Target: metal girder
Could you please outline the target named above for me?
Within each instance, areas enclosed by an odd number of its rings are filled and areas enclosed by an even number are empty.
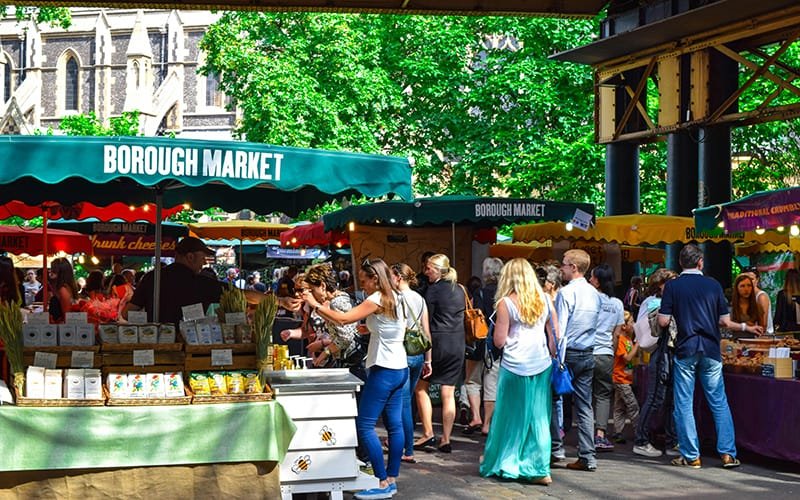
[[[649,50],[595,66],[596,96],[597,103],[595,121],[597,142],[604,143],[631,140],[641,141],[683,129],[720,124],[744,125],[785,119],[800,116],[800,85],[795,84],[800,78],[800,62],[779,60],[793,44],[800,43],[800,6],[789,11],[768,14],[759,18],[718,28],[709,33],[702,33],[667,46],[661,46],[658,51]],[[745,72],[745,76],[732,93],[714,102],[721,104],[710,107],[709,90],[710,84],[717,76],[709,69],[712,52],[734,61]],[[765,81],[776,88],[751,109],[737,110],[735,104],[755,83]],[[658,109],[645,110],[641,104],[641,89],[645,89],[647,79],[653,77],[657,81]],[[622,87],[631,98],[621,119],[615,111],[619,103],[613,101],[620,98],[614,89]],[[646,118],[637,130],[632,130],[628,122],[635,108]],[[681,58],[687,56],[690,74],[682,76]],[[637,68],[640,80],[634,81],[625,77]],[[776,98],[789,95],[789,99],[783,98],[780,106],[772,105]]]

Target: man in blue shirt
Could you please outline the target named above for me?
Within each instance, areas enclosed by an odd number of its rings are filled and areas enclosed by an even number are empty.
[[[730,320],[728,305],[719,282],[702,275],[704,253],[695,245],[689,244],[680,251],[679,262],[683,270],[678,278],[667,282],[664,288],[658,319],[661,327],[667,327],[673,316],[678,330],[675,345],[674,370],[674,417],[681,456],[672,461],[672,465],[689,467],[697,469],[701,467],[698,437],[693,412],[693,403],[695,380],[698,375],[714,419],[717,436],[717,450],[721,457],[723,467],[732,468],[741,465],[736,456],[734,427],[725,392],[721,359],[719,326],[761,335],[762,327],[736,323]]]
[[[559,321],[559,331],[563,332],[566,348],[565,363],[572,373],[573,393],[578,431],[578,460],[568,464],[567,468],[575,470],[595,471],[597,467],[594,439],[594,422],[592,406],[592,390],[594,366],[593,352],[595,341],[595,333],[600,307],[600,297],[596,290],[583,276],[590,266],[590,255],[581,249],[570,249],[564,253],[561,269],[564,279],[570,283],[560,289],[557,295],[555,305]],[[564,458],[563,441],[556,430],[551,437],[553,444],[553,458],[557,460]]]

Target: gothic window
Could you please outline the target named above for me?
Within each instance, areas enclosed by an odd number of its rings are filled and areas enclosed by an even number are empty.
[[[78,65],[75,58],[71,57],[66,61],[65,74],[65,100],[64,109],[70,111],[77,111],[78,109],[79,82],[78,73]]]
[[[141,78],[139,64],[137,61],[134,61],[132,67],[134,76],[134,80],[135,88],[138,89],[141,87]]]
[[[6,102],[11,98],[12,84],[12,67],[10,59],[7,57],[3,57],[0,54],[0,72],[2,75],[2,102]]]
[[[226,103],[225,95],[219,90],[219,74],[212,72],[206,76],[206,106],[220,107],[224,107]]]

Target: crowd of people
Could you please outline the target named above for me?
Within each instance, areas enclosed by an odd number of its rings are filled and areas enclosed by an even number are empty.
[[[695,468],[701,466],[692,406],[695,381],[699,378],[716,424],[718,450],[724,467],[738,467],[733,425],[721,377],[720,327],[756,336],[773,328],[769,299],[758,287],[759,275],[750,268],[736,278],[730,307],[719,283],[702,275],[703,253],[696,245],[686,245],[680,253],[681,274],[658,268],[645,282],[634,279],[623,300],[616,297],[614,271],[607,263],[593,263],[585,250],[566,250],[561,262],[535,266],[524,259],[485,259],[481,278],[473,277],[464,288],[447,255],[424,253],[418,273],[407,263],[368,258],[359,264],[355,274],[364,297],[358,302],[348,288],[349,275],[344,277],[326,262],[302,270],[291,266],[274,287],[281,306],[295,313],[300,325],[280,332],[282,340],[303,339],[316,368],[345,367],[365,382],[359,394],[357,425],[360,459],[370,464],[380,485],[354,495],[359,500],[389,498],[396,493],[401,463],[415,463],[415,451],[452,452],[459,391],[467,408],[461,433],[487,436],[479,470],[481,475],[551,484],[550,464],[566,460],[564,438],[574,431],[578,456],[565,467],[570,470],[595,471],[598,467],[597,453],[625,443],[623,430],[629,421],[634,429],[633,453],[649,457],[673,455],[672,465]],[[54,260],[49,271],[49,309],[53,322],[63,321],[63,315],[81,304],[114,302],[115,313],[124,318],[129,310],[145,309],[152,316],[154,276],[116,268],[109,276],[95,270],[80,287],[66,258]],[[179,321],[182,305],[217,302],[225,285],[245,288],[262,295],[271,291],[256,279],[251,288],[233,269],[222,280],[202,272],[212,251],[196,238],[186,237],[177,244],[175,262],[161,270],[160,321]],[[800,273],[789,271],[784,289],[778,294],[774,323],[778,329],[799,330]],[[0,262],[2,297],[25,299],[40,292],[36,272],[18,274],[4,257]],[[640,408],[632,390],[634,361],[639,358],[639,323],[658,340],[650,354],[645,401]],[[466,342],[464,320],[467,305],[480,309],[493,325],[491,341]],[[550,387],[554,361],[568,366],[574,391],[558,397]],[[426,353],[407,355],[403,342],[407,328],[421,330],[433,345]],[[441,436],[434,435],[431,384],[438,384],[441,404]],[[664,448],[658,448],[651,430],[659,424],[666,434]],[[389,436],[382,444],[375,429],[380,418]],[[417,421],[422,432],[414,434]]]

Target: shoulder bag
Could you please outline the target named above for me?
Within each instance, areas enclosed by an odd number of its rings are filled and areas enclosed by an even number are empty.
[[[473,308],[466,290],[462,285],[459,285],[464,294],[465,300],[464,325],[465,331],[465,339],[467,344],[472,344],[478,340],[485,339],[488,333],[489,328],[482,310]]]
[[[484,358],[483,356],[484,365],[488,371],[493,368],[495,362],[501,358],[503,352],[503,348],[497,348],[493,342],[495,324],[493,319],[496,313],[494,311],[489,318],[489,331],[485,343]]]
[[[414,356],[422,354],[430,349],[432,345],[430,340],[425,334],[416,317],[412,315],[413,323],[412,329],[406,324],[404,339],[404,346],[408,356]],[[406,309],[406,299],[401,294],[401,303],[403,308],[404,316],[408,318],[408,313]],[[408,310],[412,310],[409,305]],[[420,311],[420,316],[422,315],[422,311]]]
[[[545,297],[551,330],[551,332],[556,349],[556,355],[552,358],[551,383],[553,392],[558,396],[572,393],[574,389],[572,383],[572,377],[568,367],[560,359],[558,352],[558,343],[555,334],[556,329],[550,309],[550,302],[549,298]]]

